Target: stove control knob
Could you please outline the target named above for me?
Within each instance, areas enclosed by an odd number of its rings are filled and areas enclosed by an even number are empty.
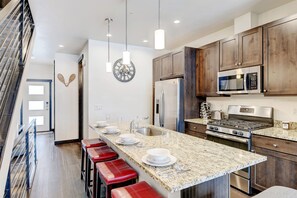
[[[210,126],[209,128],[210,130],[214,130],[214,127]]]
[[[215,127],[214,130],[217,131],[218,131],[218,127]]]
[[[238,135],[243,136],[243,132],[238,132]]]
[[[238,133],[238,131],[234,130],[231,132],[235,135],[239,134]]]

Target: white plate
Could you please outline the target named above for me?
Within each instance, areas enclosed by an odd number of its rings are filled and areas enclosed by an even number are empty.
[[[168,155],[168,158],[163,159],[165,160],[158,161],[154,160],[156,161],[150,159],[147,155],[146,159],[149,163],[158,164],[163,164],[167,163],[171,161],[170,157]]]
[[[110,132],[105,131],[107,130],[102,131],[103,134],[115,134],[120,132],[120,129],[115,129],[117,130]]]
[[[110,125],[106,123],[107,124],[101,125],[95,124],[94,127],[97,128],[104,128]]]
[[[135,138],[134,139],[133,141],[125,142],[124,142],[119,139],[118,138],[115,142],[118,144],[125,145],[131,145],[139,143],[139,139]]]
[[[171,160],[167,163],[161,164],[157,164],[147,161],[147,155],[146,155],[142,157],[142,162],[148,165],[153,166],[160,167],[174,165],[172,164],[176,163],[177,160],[176,157],[175,157],[171,155],[169,155],[170,159]]]

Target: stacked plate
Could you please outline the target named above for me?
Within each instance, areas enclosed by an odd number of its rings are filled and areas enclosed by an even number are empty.
[[[124,134],[120,135],[118,139],[116,141],[117,144],[126,145],[133,145],[139,143],[139,139],[135,138],[135,135],[133,134]]]
[[[119,131],[121,130],[117,128],[119,127],[113,126],[108,126],[104,128],[106,129],[102,132],[105,134],[113,134],[121,132]]]
[[[174,156],[170,155],[170,151],[168,149],[158,148],[153,148],[155,149],[151,149],[147,150],[147,153],[144,157],[143,155],[142,161],[146,164],[153,166],[167,166],[171,165],[175,163],[177,159]]]
[[[105,121],[97,121],[95,125],[95,127],[100,128],[107,127],[108,125],[109,124]]]

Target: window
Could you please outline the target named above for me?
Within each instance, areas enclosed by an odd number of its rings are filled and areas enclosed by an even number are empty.
[[[36,125],[39,126],[44,125],[44,116],[29,116],[29,123],[34,119],[36,119]]]
[[[40,85],[29,85],[29,95],[44,95],[44,86]]]
[[[29,101],[29,105],[28,106],[29,110],[44,110],[44,101]]]

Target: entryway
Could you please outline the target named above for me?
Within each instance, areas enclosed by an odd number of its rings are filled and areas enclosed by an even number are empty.
[[[24,95],[23,102],[23,110],[24,115],[23,117],[25,126],[26,125],[31,122],[32,119],[36,119],[37,131],[38,132],[44,132],[51,131],[52,129],[52,101],[51,97],[52,93],[52,80],[46,80],[28,79],[27,81],[26,94]]]

